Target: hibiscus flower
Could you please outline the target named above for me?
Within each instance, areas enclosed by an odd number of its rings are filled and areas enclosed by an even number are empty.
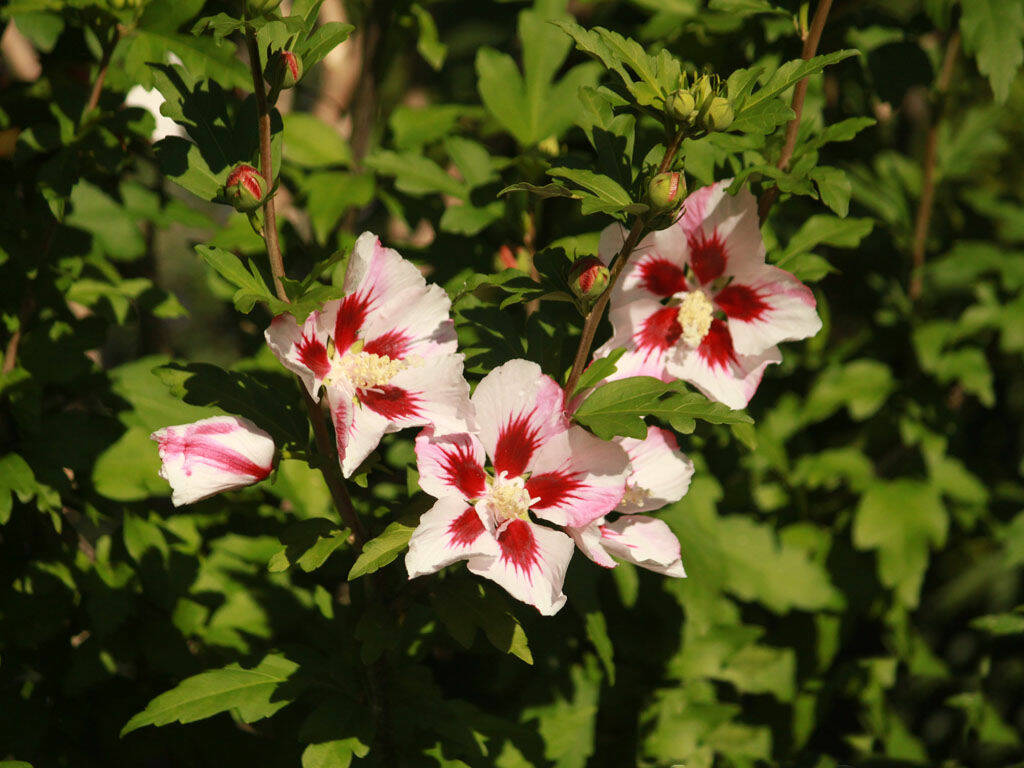
[[[688,489],[694,470],[692,462],[680,450],[672,433],[657,427],[649,427],[646,439],[617,438],[616,442],[626,451],[630,461],[630,472],[626,479],[624,497],[614,511],[621,515],[612,523],[601,517],[584,526],[567,528],[580,550],[595,563],[609,568],[617,566],[613,556],[667,576],[685,577],[678,540],[664,521],[637,513],[655,511],[682,498]]]
[[[807,338],[817,333],[821,326],[813,293],[790,273],[765,263],[765,248],[759,229],[756,200],[745,187],[734,197],[726,193],[730,180],[697,190],[686,199],[684,215],[672,227],[650,234],[637,246],[614,289],[609,316],[614,336],[594,354],[599,358],[620,347],[627,348],[612,379],[647,374],[664,380],[685,379],[710,397],[733,408],[744,408],[755,392],[768,365],[782,361],[777,343]],[[606,263],[621,248],[626,234],[618,224],[603,231],[599,251]]]
[[[515,359],[493,370],[479,383],[472,397],[478,429],[448,435],[435,428],[424,429],[415,441],[421,488],[439,500],[422,518],[411,539],[406,564],[410,578],[431,573],[460,560],[467,560],[469,571],[495,581],[517,599],[533,605],[544,615],[554,614],[566,603],[561,584],[575,546],[567,533],[537,522],[542,520],[560,527],[584,527],[619,506],[626,489],[627,455],[618,445],[600,440],[579,426],[569,426],[562,388],[533,362]]]
[[[368,232],[358,238],[346,274],[343,299],[327,302],[321,310],[313,312],[301,326],[288,314],[277,316],[265,333],[268,345],[284,366],[298,375],[316,401],[324,387],[335,430],[339,458],[344,476],[349,477],[379,443],[383,435],[404,428],[431,424],[443,431],[466,430],[469,426],[469,388],[463,377],[463,356],[456,353],[456,336],[450,314],[450,301],[440,286],[427,285],[419,270],[395,251],[382,246],[377,237]]]
[[[269,435],[250,421],[236,416],[217,416],[189,424],[169,426],[156,431],[149,437],[158,442],[162,464],[159,475],[170,483],[172,490],[172,503],[176,506],[197,502],[221,492],[241,488],[265,479],[272,470],[276,444]]]

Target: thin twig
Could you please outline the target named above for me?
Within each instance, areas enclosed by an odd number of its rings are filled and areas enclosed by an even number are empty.
[[[609,302],[612,291],[632,252],[639,241],[648,221],[645,215],[641,214],[636,219],[622,246],[611,263],[608,285],[586,316],[574,362],[565,390],[571,397],[586,366],[597,329]],[[657,173],[664,173],[671,167],[682,141],[684,135],[681,130],[671,139]]]
[[[944,108],[942,102],[951,82],[960,42],[960,33],[957,29],[949,37],[940,71],[935,85],[936,113],[928,128],[922,162],[923,177],[921,197],[916,215],[912,247],[912,274],[907,294],[912,302],[920,297],[923,287],[923,269],[929,229],[934,206],[935,188],[935,168],[937,160],[939,129]]]
[[[1,371],[3,375],[9,374],[15,367],[17,363],[17,355],[24,328],[27,324],[33,310],[34,303],[30,293],[26,293],[22,300],[19,312],[18,325],[8,342],[4,352],[2,367]]]
[[[367,537],[365,529],[355,510],[343,480],[338,473],[338,457],[332,440],[329,434],[319,405],[300,382],[308,415],[312,426],[317,449],[328,460],[319,467],[339,513],[355,538],[357,547],[361,548]],[[247,37],[250,64],[257,101],[261,165],[261,171],[269,190],[273,189],[273,176],[271,146],[271,125],[257,42],[254,33],[248,32]],[[282,281],[285,274],[276,225],[275,194],[270,191],[264,203],[264,237],[277,296],[282,302],[290,303]]]
[[[110,39],[103,47],[99,68],[89,96],[83,111],[83,117],[97,107],[99,99],[101,95],[107,72],[113,53],[120,39],[120,31],[119,27],[115,25]]]
[[[783,147],[776,165],[779,170],[787,170],[795,149],[808,85],[810,77],[805,77],[796,84],[791,103],[794,116],[787,125]],[[824,27],[832,4],[832,0],[820,0],[817,6],[809,28],[803,39],[802,59],[809,60],[816,55]],[[759,203],[759,219],[763,223],[780,192],[776,185],[762,193]]]

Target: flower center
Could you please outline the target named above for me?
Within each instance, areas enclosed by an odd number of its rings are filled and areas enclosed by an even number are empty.
[[[646,489],[637,485],[627,485],[626,489],[620,504],[620,508],[626,508],[641,507],[646,503],[650,496],[650,492]]]
[[[682,339],[689,347],[697,347],[709,332],[713,318],[714,307],[703,291],[698,290],[685,293],[678,308],[677,317],[679,323],[682,328]]]
[[[360,351],[347,351],[341,358],[334,361],[332,373],[336,373],[348,379],[356,389],[371,388],[377,388],[386,384],[400,371],[408,366],[407,361],[394,359],[384,355]]]
[[[528,511],[532,503],[538,500],[531,498],[526,488],[522,477],[507,478],[503,472],[499,477],[487,479],[488,490],[480,503],[483,507],[484,512],[491,515],[495,522],[499,524],[511,518],[529,519]]]

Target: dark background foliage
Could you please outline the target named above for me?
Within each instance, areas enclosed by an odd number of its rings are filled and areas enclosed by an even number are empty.
[[[234,6],[212,0],[151,0],[136,21],[119,10],[122,29],[94,109],[88,104],[112,26],[110,12],[87,0],[10,0],[0,11],[5,32],[0,87],[0,294],[5,355],[0,386],[0,758],[50,766],[434,765],[449,766],[1004,766],[1024,761],[1024,596],[1024,434],[1024,190],[1020,187],[1024,5],[1020,0],[835,0],[817,52],[858,51],[811,78],[793,162],[777,171],[788,112],[766,127],[685,143],[683,160],[690,188],[738,175],[759,195],[781,193],[763,227],[770,260],[812,283],[826,327],[811,341],[787,345],[750,406],[754,435],[702,423],[680,441],[698,467],[689,495],[663,514],[679,537],[689,579],[675,582],[622,564],[610,574],[575,557],[567,583],[568,607],[548,620],[458,570],[408,584],[400,560],[350,582],[355,552],[319,475],[298,458],[285,458],[271,483],[174,511],[149,432],[226,410],[255,418],[282,443],[302,449],[308,441],[298,391],[263,345],[272,307],[264,248],[243,215],[210,201],[232,162],[256,159],[255,106],[240,36],[192,26]],[[278,103],[279,228],[290,278],[321,277],[313,302],[337,293],[343,255],[360,231],[375,231],[449,290],[472,377],[513,356],[527,356],[561,377],[571,362],[580,316],[570,304],[544,301],[538,313],[493,285],[502,262],[552,246],[592,254],[608,215],[582,215],[577,200],[497,194],[513,182],[545,183],[549,166],[593,167],[578,88],[616,82],[544,19],[570,13],[583,27],[603,26],[722,76],[760,64],[769,70],[801,55],[801,24],[818,6],[763,0],[538,2],[531,16],[523,2],[325,3],[319,22],[350,21],[356,31]],[[400,533],[428,503],[416,489],[410,432],[388,437],[352,492],[373,533]],[[180,138],[152,145],[153,116],[123,101],[135,85],[160,88],[203,152],[197,160]],[[632,161],[616,156],[628,193],[643,196],[646,150],[661,139],[655,121],[641,121]],[[268,683],[230,688],[234,664],[261,671]],[[182,680],[209,671],[195,685],[220,693],[197,703]],[[525,90],[507,73],[537,59],[554,63],[527,73]],[[168,77],[169,51],[181,58],[194,83]],[[148,703],[172,688],[163,717]]]

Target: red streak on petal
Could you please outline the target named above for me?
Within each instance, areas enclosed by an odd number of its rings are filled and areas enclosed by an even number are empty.
[[[534,475],[526,482],[525,487],[530,496],[540,499],[530,507],[537,510],[551,507],[579,497],[575,492],[584,487],[583,483],[578,480],[576,474],[559,471]]]
[[[334,332],[334,342],[337,353],[342,355],[357,339],[358,333],[365,321],[370,302],[369,296],[356,293],[347,296],[342,300],[338,310]]]
[[[467,498],[477,498],[484,494],[486,486],[486,473],[474,457],[469,446],[463,445],[458,445],[452,450],[442,450],[443,459],[439,462],[449,484],[456,488]]]
[[[297,347],[297,352],[300,362],[308,368],[320,379],[324,378],[330,371],[330,366],[325,345],[315,338],[307,338],[304,334]]]
[[[649,355],[657,351],[666,350],[677,343],[682,334],[682,328],[678,321],[678,310],[674,307],[665,307],[656,311],[643,322],[640,330],[635,333],[634,338],[640,350],[646,350]]]
[[[191,475],[193,463],[202,464],[227,473],[254,478],[260,481],[270,475],[271,467],[260,466],[242,454],[234,450],[203,439],[196,440],[194,435],[176,437],[172,436],[159,441],[162,451],[172,456],[181,455],[184,461],[183,469],[186,475]],[[196,429],[197,434],[206,427],[228,426],[228,431],[233,431],[229,425],[203,425]],[[222,434],[223,432],[207,429],[206,434]]]
[[[391,330],[367,342],[363,350],[365,352],[385,356],[395,360],[404,358],[410,344],[410,338],[400,330]]]
[[[733,283],[722,289],[714,298],[715,302],[725,313],[729,318],[745,322],[762,320],[772,308],[759,295],[757,291],[749,286]]]
[[[681,268],[664,258],[656,257],[644,260],[638,264],[641,280],[645,288],[656,295],[663,297],[668,297],[687,289],[687,285],[684,273]]]
[[[464,547],[471,545],[485,529],[479,515],[474,508],[469,507],[458,517],[449,524],[448,531],[450,538],[450,545]]]
[[[727,260],[727,256],[724,244],[716,229],[709,238],[700,228],[689,234],[688,240],[690,251],[690,263],[700,283],[705,284],[721,276],[724,272]]]
[[[298,80],[299,76],[298,65],[295,54],[285,50],[282,54],[283,58],[291,73],[294,80]]]
[[[502,553],[501,557],[504,562],[512,564],[517,570],[526,574],[531,581],[530,573],[532,569],[538,562],[538,548],[537,543],[528,523],[524,520],[516,519],[509,523],[498,536],[498,543]]]
[[[726,369],[731,362],[737,362],[730,333],[725,322],[719,319],[714,319],[708,333],[698,348],[698,354],[712,369],[717,368]]]
[[[537,428],[530,425],[529,418],[534,412],[523,414],[514,419],[510,418],[508,423],[500,430],[493,458],[493,466],[497,474],[506,473],[508,477],[517,477],[524,473],[533,454],[540,446]]]
[[[392,421],[419,416],[421,403],[419,395],[394,386],[387,385],[372,389],[358,389],[357,394],[360,403]]]

